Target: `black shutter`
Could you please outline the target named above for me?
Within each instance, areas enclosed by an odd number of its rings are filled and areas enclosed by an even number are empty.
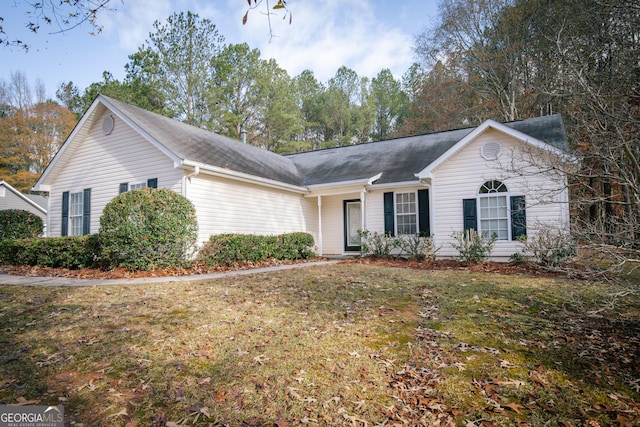
[[[510,198],[511,218],[511,224],[512,240],[516,240],[520,236],[526,236],[526,209],[525,196],[513,196]]]
[[[463,199],[463,215],[464,231],[471,229],[476,230],[478,229],[477,222],[477,202],[475,198],[471,199]]]
[[[386,235],[393,236],[395,227],[394,220],[394,201],[393,192],[387,192],[383,194],[384,200],[384,230]]]
[[[83,235],[87,235],[90,234],[90,223],[91,201],[91,189],[84,189],[83,194]]]
[[[422,189],[418,191],[418,212],[419,234],[424,237],[430,236],[429,208],[429,189]]]
[[[119,192],[120,194],[124,193],[128,191],[128,183],[124,182],[126,183],[121,183],[119,186]]]
[[[150,188],[158,188],[158,179],[156,178],[150,178],[152,179],[148,179],[147,183],[147,187]]]
[[[61,236],[68,236],[69,216],[69,192],[62,192],[62,215],[61,232]]]

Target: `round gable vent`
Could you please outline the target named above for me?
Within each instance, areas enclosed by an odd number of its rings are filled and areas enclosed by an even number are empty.
[[[103,131],[105,135],[109,135],[113,130],[114,128],[114,124],[115,120],[114,120],[113,116],[109,115],[104,118],[103,123]]]
[[[484,159],[489,160],[496,160],[500,156],[502,151],[502,147],[500,143],[492,141],[493,142],[488,142],[483,145],[481,149],[481,154]]]

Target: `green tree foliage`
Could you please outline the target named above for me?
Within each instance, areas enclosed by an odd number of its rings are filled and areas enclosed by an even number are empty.
[[[188,199],[168,189],[144,188],[123,193],[114,198],[106,205],[100,218],[99,240],[104,260],[112,267],[124,267],[135,270],[149,270],[155,268],[174,267],[182,265],[189,260],[197,240],[198,227],[195,209]]]
[[[103,81],[99,82],[93,83],[85,90],[78,103],[78,111],[80,116],[87,110],[99,94],[105,95],[156,113],[167,115],[171,114],[170,110],[165,106],[165,102],[164,95],[154,84],[145,82],[144,79],[134,76],[129,76],[122,82],[114,78],[112,74],[105,71],[103,74]]]
[[[205,127],[211,120],[209,89],[213,71],[211,62],[220,52],[223,46],[224,38],[219,34],[215,25],[209,19],[200,19],[196,13],[186,12],[172,14],[165,23],[154,22],[154,32],[150,33],[146,43],[131,57],[127,68],[129,81],[134,82],[146,81],[151,83],[155,89],[159,91],[173,117],[192,125]]]
[[[407,113],[408,105],[408,96],[403,92],[400,81],[396,81],[389,69],[383,69],[376,77],[372,79],[371,88],[371,94],[375,111],[375,120],[372,135],[373,139],[378,140],[386,139],[392,136],[393,130],[401,126],[404,119]]]

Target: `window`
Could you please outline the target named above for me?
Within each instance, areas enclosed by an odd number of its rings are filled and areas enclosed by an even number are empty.
[[[413,235],[417,233],[417,218],[416,195],[413,191],[412,193],[396,193],[396,213],[397,235]]]
[[[129,191],[148,187],[151,188],[158,188],[158,178],[152,178],[144,182],[132,183],[124,182],[119,185],[119,193],[123,193]]]
[[[75,236],[79,236],[83,235],[83,192],[78,192],[76,193],[70,193],[69,208],[70,235]]]
[[[488,238],[495,234],[498,240],[509,240],[509,220],[507,188],[501,181],[488,181],[480,188],[479,195],[479,216],[480,234],[485,237]]]
[[[465,231],[469,229],[477,230],[482,236],[487,238],[495,233],[498,240],[516,240],[521,236],[526,236],[527,232],[526,223],[526,201],[524,195],[509,196],[507,187],[502,182],[494,180],[483,183],[476,198],[463,199],[463,222]]]
[[[429,203],[429,189],[420,189],[415,192],[402,193],[386,192],[383,195],[384,223],[384,231],[386,235],[414,234],[418,233],[422,236],[430,236]]]
[[[61,236],[76,235],[86,235],[90,233],[91,189],[84,189],[84,191],[72,193],[68,191],[62,193],[62,209]]]
[[[139,183],[129,184],[129,190],[134,190],[144,188],[148,187],[147,186],[147,182],[143,182]]]

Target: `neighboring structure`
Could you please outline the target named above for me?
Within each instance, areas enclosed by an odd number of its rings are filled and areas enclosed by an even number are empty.
[[[10,209],[25,210],[41,217],[46,229],[42,231],[46,234],[47,210],[46,211],[47,202],[46,198],[39,195],[23,194],[8,183],[3,180],[0,180],[0,210],[12,210]]]
[[[469,228],[499,235],[492,256],[504,260],[519,249],[518,235],[535,232],[540,224],[559,224],[568,228],[569,215],[566,177],[556,168],[533,164],[543,159],[564,163],[567,158],[568,143],[561,117],[556,115],[503,124],[489,120],[477,127],[283,156],[212,133],[100,95],[96,99],[42,175],[33,189],[50,192],[47,224],[50,235],[78,235],[98,232],[100,214],[107,203],[121,192],[146,186],[169,188],[189,198],[196,208],[201,243],[213,234],[226,233],[276,234],[301,231],[314,235],[320,255],[352,254],[359,250],[357,229],[398,234],[424,233],[433,236],[442,256],[458,255],[450,246],[454,232]]]

